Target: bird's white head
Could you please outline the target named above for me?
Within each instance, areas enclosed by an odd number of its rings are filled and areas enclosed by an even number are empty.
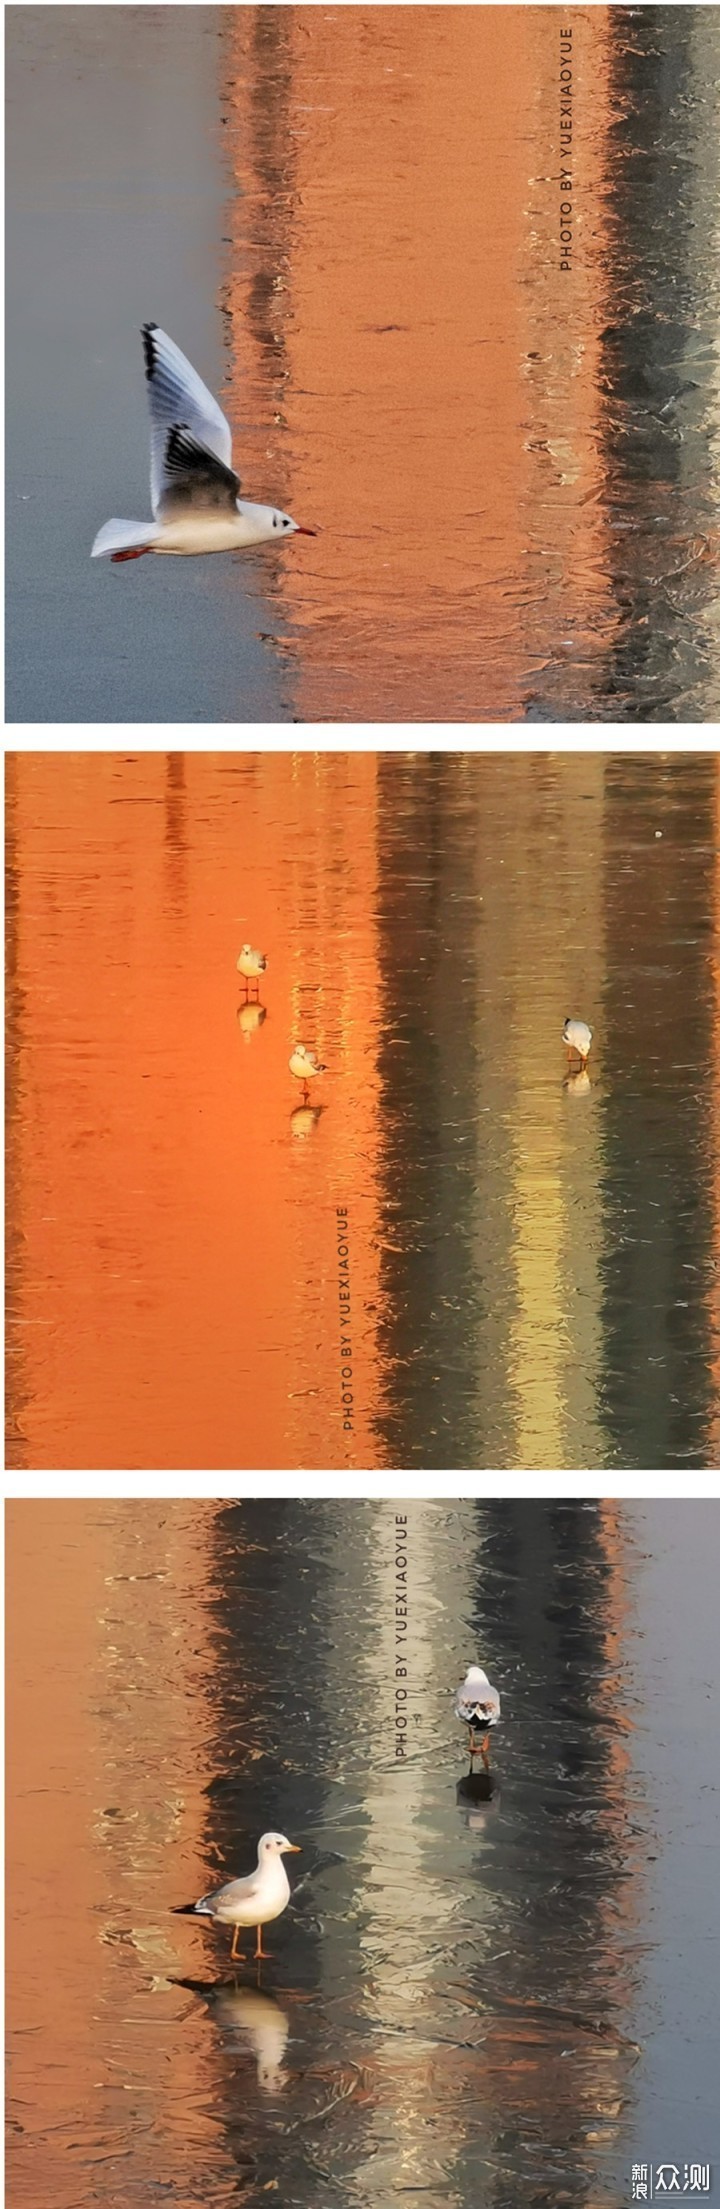
[[[483,1688],[489,1685],[487,1676],[483,1669],[475,1665],[469,1667],[464,1685],[474,1688]]]
[[[259,1843],[258,1856],[279,1856],[285,1853],[301,1853],[299,1845],[291,1844],[287,1838],[278,1832],[269,1832],[263,1835]]]
[[[315,530],[296,523],[292,517],[275,508],[237,498],[236,507],[244,525],[237,541],[248,544],[287,539],[293,534],[317,535]]]
[[[314,537],[317,533],[314,529],[296,523],[293,518],[279,510],[267,507],[266,511],[269,536],[281,536],[295,533],[304,534]]]

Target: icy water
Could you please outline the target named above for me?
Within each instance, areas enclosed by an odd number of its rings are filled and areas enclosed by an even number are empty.
[[[532,1468],[717,1466],[720,1452],[718,1076],[720,1072],[720,776],[717,755],[368,754],[15,754],[8,765],[10,1461],[16,1468]],[[588,1069],[568,1072],[560,1032],[569,1011],[594,1029]],[[268,956],[257,1002],[246,1001],[235,962],[245,940]],[[287,1061],[301,1039],[327,1066],[304,1100]]]
[[[397,2199],[429,2209],[515,2209],[518,2202],[612,2209],[629,2202],[633,2163],[717,2163],[717,1647],[718,1505],[690,1503],[101,1502],[10,1505],[9,1919],[12,2203],[80,2209],[101,2199],[139,2208],[200,2203],[384,2209]],[[264,1934],[271,1960],[228,1968],[229,1933],[170,1911],[251,1865],[259,1832],[275,1826],[293,1839],[291,1908]],[[451,1691],[478,1650],[502,1693],[502,1725],[491,1741],[490,1771],[471,1783]],[[397,1597],[408,1699],[396,1704]]]
[[[10,7],[8,717],[19,722],[711,721],[720,715],[718,613],[718,283],[720,18],[710,6],[572,8],[570,64],[557,7]],[[227,405],[245,495],[278,503],[320,534],[242,557],[90,566],[93,534],[110,514],[148,515],[147,429],[139,327],[148,318],[165,325]],[[560,141],[561,68],[571,66],[572,153]],[[571,163],[571,216],[561,215],[560,170]]]

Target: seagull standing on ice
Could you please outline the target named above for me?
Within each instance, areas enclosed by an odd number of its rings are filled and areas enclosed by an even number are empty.
[[[302,1044],[298,1044],[294,1049],[289,1061],[289,1068],[294,1077],[303,1082],[303,1091],[305,1099],[309,1094],[309,1081],[311,1077],[317,1077],[324,1074],[327,1070],[314,1053]]]
[[[251,981],[255,981],[256,991],[259,986],[259,978],[265,971],[267,967],[267,957],[262,953],[248,944],[244,944],[236,963],[238,972],[243,976],[246,984],[246,994]]]
[[[491,1686],[484,1671],[474,1664],[469,1669],[464,1680],[458,1687],[455,1698],[455,1713],[460,1720],[469,1726],[469,1752],[472,1760],[477,1753],[481,1753],[486,1766],[490,1730],[498,1723],[500,1716],[500,1699],[498,1691]],[[478,1733],[484,1737],[479,1741],[475,1738]]]
[[[585,1068],[591,1045],[593,1032],[586,1022],[567,1015],[561,1035],[568,1051],[568,1062],[570,1062],[574,1051],[581,1060],[581,1071]]]
[[[257,1937],[255,1959],[259,1960],[268,1954],[262,1947],[262,1927],[282,1914],[290,1898],[290,1889],[282,1858],[285,1853],[300,1853],[299,1848],[282,1835],[272,1831],[263,1835],[258,1845],[258,1859],[255,1873],[232,1881],[193,1904],[179,1907],[173,1914],[200,1914],[234,1928],[230,1961],[236,1960],[238,1933],[242,1927],[255,1925]]]
[[[297,533],[316,535],[279,510],[239,499],[240,480],[231,467],[232,445],[230,426],[214,398],[175,343],[153,322],[142,327],[151,420],[151,499],[154,523],[112,519],[101,528],[93,543],[91,557],[110,556],[115,562],[136,558],[149,552],[182,555],[229,551]]]

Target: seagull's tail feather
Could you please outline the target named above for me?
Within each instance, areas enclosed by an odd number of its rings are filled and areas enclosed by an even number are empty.
[[[171,1914],[186,1915],[193,1914],[197,1914],[201,1906],[195,1903],[179,1906],[172,1906],[171,1910]]]
[[[92,548],[91,557],[113,556],[122,551],[137,550],[141,552],[151,549],[160,532],[157,525],[122,519],[112,518],[97,533]]]

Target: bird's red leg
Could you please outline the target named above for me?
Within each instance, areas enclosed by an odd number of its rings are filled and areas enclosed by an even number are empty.
[[[238,1935],[241,1928],[237,1924],[234,1930],[230,1961],[236,1960],[238,1954],[237,1945]],[[240,1952],[241,1958],[243,1952]]]
[[[152,551],[152,546],[144,546],[137,548],[132,548],[117,551],[111,554],[111,561],[114,563],[122,562],[139,558]]]
[[[257,1944],[255,1952],[255,1959],[267,1958],[267,1952],[263,1949],[262,1942],[262,1926],[257,1926]]]

